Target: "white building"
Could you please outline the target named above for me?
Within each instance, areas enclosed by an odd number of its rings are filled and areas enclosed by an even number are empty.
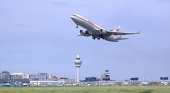
[[[11,74],[15,77],[18,77],[20,79],[24,79],[24,73],[15,73]]]
[[[48,78],[49,80],[53,80],[53,75],[52,74],[48,74]]]
[[[24,74],[24,78],[23,76],[24,79],[29,79],[29,74]]]

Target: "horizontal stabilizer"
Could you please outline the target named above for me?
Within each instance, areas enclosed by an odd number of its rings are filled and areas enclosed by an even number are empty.
[[[125,40],[130,38],[119,38],[121,39],[116,39],[119,40]]]

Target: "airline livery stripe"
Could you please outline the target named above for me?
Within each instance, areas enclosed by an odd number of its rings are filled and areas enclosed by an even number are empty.
[[[97,26],[91,22],[86,20],[85,19],[78,16],[74,16],[77,17],[79,19],[80,19],[94,27],[100,30],[101,28]]]

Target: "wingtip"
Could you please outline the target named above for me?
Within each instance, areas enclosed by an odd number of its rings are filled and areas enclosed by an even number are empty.
[[[140,34],[140,31],[136,33],[136,34]]]

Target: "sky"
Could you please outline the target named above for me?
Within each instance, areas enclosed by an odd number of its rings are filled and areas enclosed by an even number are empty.
[[[8,71],[11,73],[23,73],[34,74],[42,72],[46,72],[61,77],[75,78],[75,67],[74,62],[76,55],[80,55],[82,62],[80,70],[81,79],[92,76],[98,77],[108,69],[111,74],[111,79],[118,80],[128,79],[131,77],[139,77],[139,80],[159,80],[161,76],[166,76],[170,78],[170,6],[170,0],[113,0],[102,1],[94,0],[32,0],[0,0],[0,71]],[[141,31],[141,33],[136,35],[127,35],[121,37],[126,37],[130,39],[117,42],[110,42],[103,40],[94,40],[90,37],[78,37],[77,35],[80,30],[86,30],[82,27],[76,28],[75,24],[70,17],[73,14],[78,14],[88,19],[92,22],[107,30],[113,30],[120,25],[122,32],[136,32]]]

